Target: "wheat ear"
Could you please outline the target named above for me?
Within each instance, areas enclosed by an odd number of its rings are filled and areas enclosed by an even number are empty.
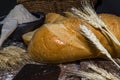
[[[95,44],[95,46],[100,52],[108,57],[119,69],[120,67],[111,56],[109,53],[100,42],[91,30],[84,25],[79,25],[80,31],[84,37],[86,37],[89,41],[93,43],[94,46]]]
[[[72,70],[66,70],[67,73],[70,73],[77,76],[85,78],[88,80],[106,80],[106,78],[100,75],[101,74],[87,72],[83,71],[78,70],[80,71]]]
[[[83,0],[83,2],[80,9],[77,9],[73,7],[74,8],[71,8],[72,13],[82,19],[86,21],[90,24],[94,26],[93,27],[99,30],[105,35],[109,36],[111,39],[112,40],[118,45],[120,46],[120,42],[119,41],[111,32],[107,27],[107,26],[102,20],[100,17],[98,17],[96,13],[90,4],[87,0]]]
[[[62,71],[63,69],[64,73],[69,73],[69,76],[73,75],[76,76],[81,77],[86,79],[84,80],[88,79],[86,80],[105,80],[107,79],[103,76],[95,72],[87,72],[79,70],[75,68],[71,68],[73,69],[63,66],[65,67],[62,66]]]
[[[10,70],[24,65],[28,63],[31,63],[30,57],[29,56],[26,52],[26,50],[15,46],[10,46],[6,47],[1,50],[0,51],[0,70]]]
[[[117,63],[119,63],[120,65],[120,58],[116,58],[118,59],[115,59]]]
[[[114,76],[113,74],[109,73],[105,70],[101,68],[98,68],[100,67],[93,65],[95,64],[89,64],[88,67],[95,71],[99,74],[100,74],[106,78],[110,80],[120,80],[120,78],[116,77],[117,76],[119,75]]]

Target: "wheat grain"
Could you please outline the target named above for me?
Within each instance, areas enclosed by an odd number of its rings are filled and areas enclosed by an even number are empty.
[[[111,32],[107,27],[107,26],[102,20],[100,17],[98,17],[96,13],[88,1],[89,0],[83,0],[83,2],[81,6],[83,6],[79,9],[77,9],[73,7],[74,8],[71,8],[72,13],[76,16],[77,16],[83,20],[87,21],[89,24],[93,25],[94,28],[98,29],[105,35],[109,36],[111,39],[112,40],[119,46],[120,46],[120,42],[119,41]]]
[[[94,64],[90,64],[87,66],[101,75],[105,77],[110,80],[120,80],[120,78],[119,78],[115,76],[110,73],[109,73],[105,70],[94,65]]]
[[[108,57],[119,69],[120,67],[111,56],[109,53],[100,42],[91,30],[84,25],[79,25],[80,31],[84,37],[86,37],[89,41],[93,43],[93,44],[100,52]]]

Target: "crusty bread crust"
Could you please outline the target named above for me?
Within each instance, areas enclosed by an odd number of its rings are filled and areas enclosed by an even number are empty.
[[[73,61],[82,59],[91,58],[95,58],[97,57],[102,58],[100,57],[105,58],[105,56],[100,53],[92,43],[91,43],[87,40],[86,39],[80,32],[78,28],[79,24],[85,25],[92,30],[94,34],[95,34],[102,44],[108,51],[111,55],[112,57],[116,57],[120,58],[120,53],[119,49],[120,47],[116,46],[110,39],[101,33],[101,32],[94,28],[90,25],[85,22],[86,21],[80,21],[82,20],[75,18],[77,17],[71,17],[55,22],[57,23],[49,23],[44,25],[37,30],[34,35],[29,45],[28,50],[29,52],[35,60],[40,62],[47,63],[60,63]],[[100,14],[99,17],[100,15],[102,19],[106,24],[112,33],[120,40],[120,35],[119,37],[120,29],[120,18],[114,15],[110,14]]]

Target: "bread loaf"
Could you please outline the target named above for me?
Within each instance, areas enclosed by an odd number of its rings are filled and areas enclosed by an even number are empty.
[[[32,39],[28,47],[28,52],[30,53],[34,60],[45,63],[60,63],[73,61],[82,59],[91,58],[106,58],[105,56],[101,54],[99,50],[98,50],[82,35],[78,29],[78,26],[81,25],[85,25],[92,30],[102,44],[108,51],[111,55],[112,57],[117,58],[115,57],[120,58],[120,52],[119,50],[120,48],[115,46],[114,43],[112,43],[110,39],[101,33],[101,32],[94,28],[90,25],[85,22],[86,21],[81,21],[81,20],[74,17],[70,17],[56,22],[57,23],[48,23],[44,25],[37,30],[32,38]],[[120,35],[119,37],[120,29],[120,18],[117,16],[109,14],[100,14],[99,17],[100,15],[102,19],[108,26],[109,30],[116,36],[119,41],[120,39]]]
[[[48,13],[46,16],[45,23],[54,23],[62,20],[66,18],[65,17],[59,14],[55,13]]]
[[[29,32],[24,34],[22,37],[22,38],[27,45],[29,45],[30,42],[34,34],[34,33],[36,30]]]

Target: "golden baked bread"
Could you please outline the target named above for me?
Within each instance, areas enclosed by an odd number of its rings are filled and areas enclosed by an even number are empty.
[[[55,13],[49,13],[47,14],[46,15],[45,23],[56,23],[64,19],[65,19],[67,18],[59,14]],[[28,45],[30,41],[31,40],[33,35],[34,35],[35,30],[24,34],[22,37],[22,38],[26,45],[27,44]],[[70,14],[71,13],[66,13],[66,15]]]
[[[22,37],[22,38],[26,45],[27,43],[27,46],[30,42],[34,34],[34,33],[36,30],[29,32],[24,34]]]
[[[64,16],[68,18],[72,17],[76,17],[73,13],[69,12],[64,12]]]
[[[55,13],[50,13],[46,14],[46,16],[45,23],[54,23],[58,21],[60,21],[64,19],[65,19],[65,17],[59,14]]]
[[[34,60],[45,63],[60,63],[73,61],[83,59],[89,58],[93,58],[100,57],[105,58],[105,56],[100,53],[100,51],[95,48],[80,32],[78,28],[78,27],[81,23],[82,26],[83,24],[85,25],[92,30],[97,37],[103,45],[108,51],[111,55],[113,57],[115,57],[120,58],[120,54],[119,47],[117,47],[112,43],[110,39],[105,37],[101,32],[94,28],[90,25],[85,22],[84,22],[79,19],[72,17],[68,18],[61,20],[56,22],[58,23],[48,23],[39,28],[35,33],[28,47],[28,51],[31,56],[32,56]],[[101,14],[99,15],[108,26],[109,30],[120,40],[120,35],[119,37],[120,29],[120,18],[114,15],[108,14]]]

